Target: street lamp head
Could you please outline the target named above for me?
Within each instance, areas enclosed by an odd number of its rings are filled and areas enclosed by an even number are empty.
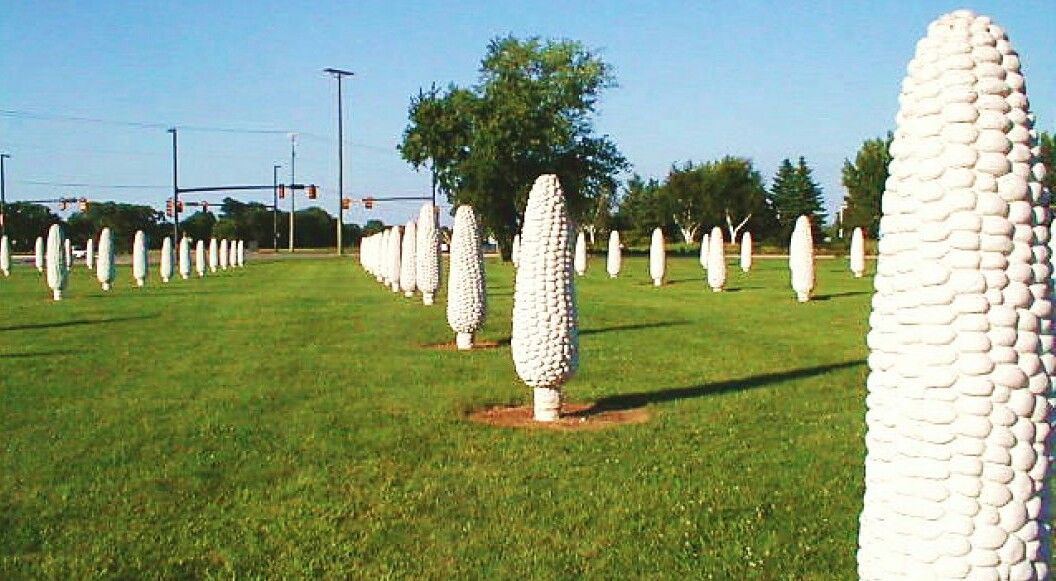
[[[338,76],[351,76],[355,74],[353,72],[335,68],[324,68],[323,72]]]

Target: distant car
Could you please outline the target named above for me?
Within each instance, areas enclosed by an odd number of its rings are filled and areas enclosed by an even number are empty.
[[[82,248],[75,247],[72,249],[72,253],[75,258],[84,258],[87,254],[86,249]]]

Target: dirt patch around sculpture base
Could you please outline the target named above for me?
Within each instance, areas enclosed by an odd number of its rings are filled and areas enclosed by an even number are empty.
[[[488,350],[499,348],[509,343],[504,343],[493,341],[478,341],[473,344],[472,349],[466,351]],[[427,349],[447,351],[457,351],[457,345],[455,341],[436,344],[424,344],[419,346],[422,348]]]
[[[562,406],[562,416],[555,422],[538,422],[533,419],[534,411],[532,406],[493,406],[473,411],[468,416],[471,421],[498,427],[556,430],[563,431],[598,430],[622,425],[646,423],[651,417],[644,408],[625,410],[599,410],[592,404],[583,404],[567,403]]]

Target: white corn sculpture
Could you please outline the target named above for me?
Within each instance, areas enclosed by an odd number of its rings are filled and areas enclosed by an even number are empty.
[[[148,272],[148,251],[145,233],[139,229],[135,234],[133,248],[132,265],[134,278],[137,285],[142,288],[145,284]]]
[[[60,224],[54,224],[50,227],[47,242],[46,263],[47,281],[55,301],[62,300],[68,277],[68,264],[66,260],[65,243],[66,239]]]
[[[714,227],[708,240],[708,265],[707,271],[708,284],[714,292],[723,292],[726,281],[727,273],[724,250],[724,241],[722,232],[719,227]]]
[[[891,151],[890,178],[886,183],[870,333],[864,506],[860,520],[858,570],[862,580],[917,579],[976,579],[1037,580],[1051,578],[1050,443],[1054,365],[1049,196],[1040,183],[1045,171],[1040,162],[1018,57],[1001,27],[968,11],[956,11],[932,23],[908,67]]]
[[[622,268],[622,251],[620,243],[620,236],[618,231],[614,230],[610,232],[608,247],[606,265],[607,271],[611,278],[617,278]]]
[[[195,247],[195,269],[199,278],[204,277],[208,268],[206,256],[205,240],[197,240]]]
[[[520,248],[521,243],[520,234],[515,235],[512,243],[511,260],[515,268],[519,266],[519,262]]]
[[[746,232],[742,235],[740,251],[740,267],[743,273],[747,273],[750,271],[752,264],[753,240],[750,232]]]
[[[400,288],[404,292],[404,296],[408,298],[413,297],[417,289],[416,280],[417,230],[415,221],[411,220],[406,224],[402,241],[401,258]]]
[[[173,264],[173,251],[171,238],[166,236],[163,240],[160,261],[160,265],[159,272],[163,283],[167,283],[173,276],[174,271]]]
[[[244,240],[239,239],[237,243],[237,253],[236,251],[237,266],[241,268],[245,266],[245,245]]]
[[[38,271],[42,273],[44,272],[45,264],[45,242],[44,238],[38,236],[35,241],[35,265]]]
[[[475,334],[483,324],[486,316],[486,284],[482,250],[475,215],[471,206],[458,206],[455,214],[450,251],[450,271],[448,279],[447,304],[447,318],[450,326],[456,333],[456,345],[459,350],[472,350]]]
[[[710,244],[709,235],[706,231],[702,236],[700,248],[699,261],[703,269],[706,271],[709,267],[710,253]]]
[[[2,271],[4,276],[10,276],[11,264],[11,255],[10,242],[7,235],[3,235],[0,239],[0,271]]]
[[[104,227],[100,234],[98,253],[98,259],[96,267],[96,278],[100,283],[103,291],[109,291],[116,277],[115,252],[111,230]]]
[[[221,270],[228,270],[229,250],[229,240],[225,238],[219,241],[218,254],[218,265]]]
[[[797,219],[791,238],[789,253],[789,264],[791,275],[791,285],[797,296],[799,302],[810,302],[815,285],[815,262],[813,240],[809,218],[804,215]]]
[[[208,263],[210,272],[213,273],[217,272],[219,265],[219,244],[217,238],[211,238],[208,250]]]
[[[388,248],[388,263],[389,285],[393,293],[400,293],[400,285],[402,242],[403,238],[401,225],[391,227]]]
[[[662,286],[664,279],[666,268],[666,256],[663,233],[660,228],[655,228],[652,234],[650,249],[650,275],[653,280],[654,286]]]
[[[178,255],[179,272],[182,279],[186,280],[190,278],[192,269],[191,262],[190,239],[186,237],[182,237],[180,241]]]
[[[578,276],[583,276],[586,274],[588,267],[588,261],[587,246],[584,232],[580,231],[577,237],[576,242],[574,260],[574,267],[575,271]]]
[[[556,175],[543,175],[536,180],[528,197],[521,240],[520,264],[516,274],[511,343],[511,350],[518,376],[534,391],[534,418],[538,421],[554,421],[560,417],[563,384],[572,376],[578,365],[578,332],[569,241],[569,226],[566,214],[564,195]]]
[[[865,265],[864,234],[861,227],[856,227],[852,234],[850,249],[850,268],[855,278],[860,278],[864,275]]]
[[[238,240],[229,240],[229,253],[228,264],[229,268],[233,269],[238,266],[237,262],[237,258]]]
[[[434,207],[431,203],[423,205],[420,211],[417,226],[416,271],[416,283],[421,292],[424,305],[432,305],[440,283],[440,256],[438,234]]]
[[[85,260],[86,266],[89,270],[93,270],[95,266],[94,262],[95,256],[95,245],[94,238],[89,237],[86,243],[86,251]]]
[[[72,243],[69,238],[64,238],[64,245],[63,245],[65,257],[65,262],[67,270],[71,268],[73,264],[73,260]]]

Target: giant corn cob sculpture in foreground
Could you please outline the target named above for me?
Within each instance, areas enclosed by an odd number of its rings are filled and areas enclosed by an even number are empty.
[[[572,258],[569,246],[569,227],[566,214],[564,195],[556,175],[543,175],[537,179],[528,197],[521,237],[519,264],[516,274],[511,343],[512,354],[519,377],[534,390],[534,416],[537,421],[553,421],[559,418],[562,398],[561,386],[572,376],[578,364],[578,340]]]
[[[475,334],[483,324],[486,316],[486,285],[483,258],[476,218],[472,207],[464,205],[458,207],[455,214],[450,253],[450,271],[448,280],[447,305],[447,318],[450,326],[456,333],[456,347],[461,350],[472,349]]]
[[[858,558],[860,579],[1049,579],[1051,516],[1048,512],[1053,355],[1049,194],[1041,189],[1041,167],[1018,58],[1004,32],[988,18],[960,10],[937,19],[920,42],[904,83],[883,207],[869,346],[865,488]]]

